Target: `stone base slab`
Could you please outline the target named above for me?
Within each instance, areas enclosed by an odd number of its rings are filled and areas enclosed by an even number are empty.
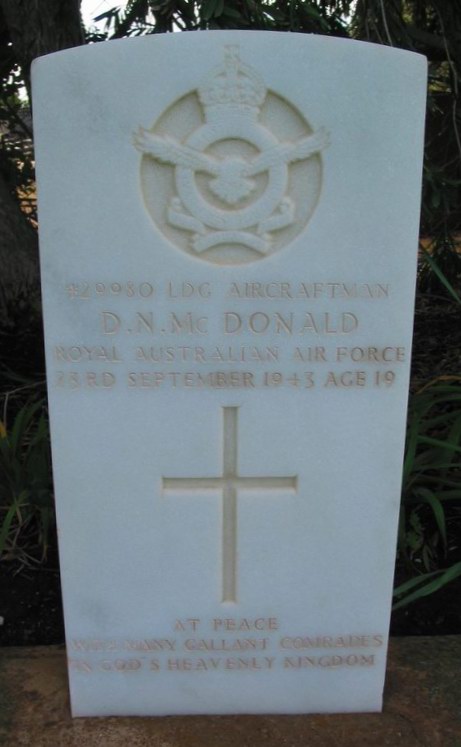
[[[92,718],[72,719],[70,715],[64,646],[0,649],[0,746],[5,747],[107,747],[221,747],[397,747],[461,747],[461,636],[397,638],[391,640],[383,713],[321,716],[253,716],[130,718]]]

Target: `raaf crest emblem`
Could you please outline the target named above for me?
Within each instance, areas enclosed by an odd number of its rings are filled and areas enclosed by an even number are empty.
[[[143,194],[148,211],[167,238],[188,253],[217,264],[239,264],[264,258],[285,245],[302,230],[313,213],[320,194],[322,167],[320,154],[329,144],[328,134],[323,127],[314,132],[305,119],[288,101],[267,89],[259,73],[240,61],[238,46],[226,46],[223,64],[209,74],[198,89],[173,104],[149,130],[140,127],[134,135],[134,145],[143,155],[141,169]]]

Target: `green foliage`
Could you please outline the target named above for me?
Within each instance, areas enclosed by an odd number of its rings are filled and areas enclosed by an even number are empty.
[[[459,245],[454,245],[448,238],[449,251],[443,251],[443,244],[441,249],[440,245],[435,239],[431,244],[429,250],[421,245],[421,250],[424,261],[420,269],[419,276],[426,285],[433,285],[434,278],[438,280],[449,296],[461,305],[461,295],[453,286],[449,278],[458,279],[460,272],[461,256],[459,252]],[[433,273],[428,275],[428,269]]]
[[[46,558],[50,528],[54,521],[54,517],[48,423],[43,400],[25,405],[19,410],[9,430],[0,420],[0,559],[18,562],[22,565],[29,565],[39,562],[43,562]]]
[[[428,251],[422,254],[419,281],[420,288],[427,292],[459,295],[461,283],[460,235],[461,231],[461,86],[461,8],[459,2],[440,2],[436,0],[403,0],[388,2],[381,0],[358,0],[351,26],[352,35],[356,38],[405,49],[426,55],[429,63],[428,94],[421,230],[422,235],[430,238]]]
[[[23,210],[28,216],[33,225],[36,226],[35,176],[32,134],[32,125],[29,108],[27,104],[23,80],[17,65],[13,65],[4,77],[0,77],[0,167],[12,193],[16,195]]]
[[[405,566],[407,579],[395,589],[396,609],[438,590],[461,575],[461,377],[446,377],[447,381],[436,381],[413,395],[410,403],[403,480],[402,502],[399,526],[399,560]]]
[[[157,33],[176,30],[234,29],[248,29],[271,30],[332,34],[347,36],[347,31],[345,17],[348,13],[352,4],[351,0],[339,0],[335,2],[304,0],[255,0],[130,0],[123,11],[116,5],[99,16],[94,20],[105,21],[107,38],[118,38],[146,33]]]
[[[427,596],[433,594],[441,589],[449,583],[461,577],[461,562],[457,562],[445,570],[441,570],[428,573],[417,576],[400,585],[394,589],[394,595],[398,600],[393,606],[394,611]]]
[[[13,402],[12,409],[14,413],[20,405],[21,400],[18,396],[10,397],[11,391],[25,387],[27,392],[30,386],[44,390],[45,368],[43,344],[43,328],[39,290],[24,273],[19,273],[19,266],[16,266],[17,274],[10,273],[10,284],[0,284],[0,351],[8,351],[0,356],[0,397],[3,395]]]

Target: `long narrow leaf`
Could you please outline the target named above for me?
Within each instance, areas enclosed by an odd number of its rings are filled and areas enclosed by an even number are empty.
[[[457,303],[461,304],[461,298],[449,281],[436,262],[427,250],[423,248],[423,253],[426,260],[429,265],[434,273],[446,289],[455,300]]]
[[[407,437],[406,455],[405,455],[403,471],[403,480],[405,481],[413,469],[418,441],[419,423],[419,418],[414,418],[411,422]]]
[[[12,504],[8,510],[3,520],[0,531],[0,558],[5,550],[6,543],[10,530],[11,525],[17,509],[16,504]]]
[[[452,443],[457,444],[461,443],[461,415],[453,424],[448,434],[447,438],[448,442]],[[447,468],[443,468],[442,473],[444,477],[447,473]],[[450,462],[454,458],[455,454],[453,453],[450,461],[450,455],[447,455]]]
[[[42,402],[40,401],[32,405],[27,405],[22,408],[16,417],[10,433],[9,440],[13,453],[17,453],[19,447],[24,438],[26,431],[38,409],[42,407]]]
[[[417,576],[404,582],[398,587],[394,589],[393,595],[394,597],[402,595],[418,586],[421,586],[427,579],[432,578],[440,574],[440,571],[434,571],[429,573]]]
[[[423,582],[431,578],[433,579],[428,583],[417,589],[393,605],[393,610],[396,610],[407,605],[416,600],[434,593],[442,588],[452,581],[461,576],[461,562],[458,562],[448,569],[444,571],[438,571],[434,573],[430,573],[411,580]],[[405,589],[406,584],[404,584],[393,591],[395,597],[401,596],[409,587]],[[436,578],[433,576],[439,576]]]
[[[438,446],[451,451],[455,451],[461,453],[461,447],[455,445],[441,440],[425,436],[419,436],[418,440],[421,443],[425,443],[431,445]]]
[[[427,488],[421,488],[416,492],[420,497],[430,505],[445,548],[446,550],[447,542],[446,525],[444,509],[439,499],[432,491]]]

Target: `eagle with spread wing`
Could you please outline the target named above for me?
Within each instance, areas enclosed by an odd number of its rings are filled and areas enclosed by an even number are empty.
[[[222,159],[203,153],[168,136],[160,137],[141,127],[133,137],[135,147],[142,153],[164,163],[206,173],[214,177],[209,182],[209,188],[219,198],[230,205],[235,205],[251,194],[256,187],[256,181],[251,178],[279,164],[304,160],[326,148],[329,144],[329,136],[325,129],[321,128],[314,133],[295,142],[282,142],[262,152],[253,159],[247,160],[238,156],[226,157]]]

